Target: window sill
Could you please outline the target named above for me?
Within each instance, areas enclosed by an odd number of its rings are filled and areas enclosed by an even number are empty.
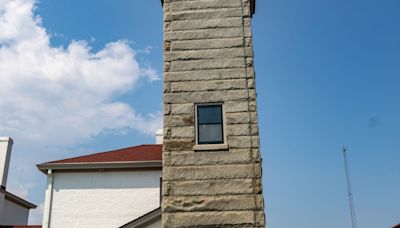
[[[204,151],[221,150],[225,150],[229,149],[228,145],[226,144],[203,144],[201,145],[195,145],[193,146],[193,150],[198,151]]]

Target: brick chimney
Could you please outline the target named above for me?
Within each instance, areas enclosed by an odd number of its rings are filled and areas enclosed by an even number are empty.
[[[8,174],[9,166],[11,155],[11,153],[13,142],[12,138],[8,137],[0,137],[0,177],[1,187],[3,187],[5,189],[7,182],[7,178]]]

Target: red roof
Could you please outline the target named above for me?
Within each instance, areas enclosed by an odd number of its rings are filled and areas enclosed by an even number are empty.
[[[151,145],[143,145],[126,148],[110,151],[103,152],[82,156],[60,160],[48,162],[43,164],[56,164],[77,163],[81,163],[118,162],[146,161],[162,161],[162,145],[158,144],[153,144]]]

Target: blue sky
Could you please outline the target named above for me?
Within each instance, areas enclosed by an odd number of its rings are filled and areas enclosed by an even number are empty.
[[[263,181],[268,227],[340,228],[351,227],[341,149],[343,143],[349,147],[349,160],[359,228],[387,227],[400,222],[400,184],[399,180],[400,140],[400,29],[400,2],[396,0],[375,1],[371,0],[306,0],[302,1],[284,0],[257,0],[257,13],[253,20],[253,28],[261,142],[263,161]],[[99,83],[99,92],[67,74],[60,74],[60,80],[46,79],[25,80],[23,87],[17,77],[29,78],[30,73],[7,71],[0,76],[11,81],[16,88],[4,96],[9,102],[0,102],[0,108],[17,115],[21,123],[43,120],[40,126],[34,124],[10,125],[16,121],[8,115],[0,126],[0,135],[12,135],[15,141],[9,183],[11,189],[39,204],[44,200],[45,177],[33,165],[45,161],[139,144],[155,142],[151,131],[160,125],[162,99],[162,13],[159,1],[98,0],[94,1],[60,0],[41,0],[36,6],[35,15],[42,19],[35,27],[45,29],[50,38],[50,43],[43,46],[50,54],[56,52],[62,60],[57,64],[50,61],[37,70],[39,76],[48,77],[47,71],[63,69],[64,61],[71,63],[73,72],[82,67],[108,65],[103,69],[112,75],[107,79],[99,80],[89,72],[80,72],[85,79],[92,83]],[[0,29],[0,57],[8,56],[15,57],[4,50],[14,50],[14,43],[34,44],[32,39],[24,40],[24,32],[30,36],[41,37],[30,21],[28,16],[15,19],[16,27],[29,28],[7,33]],[[19,114],[21,110],[36,110],[31,107],[7,106],[17,95],[35,98],[37,105],[54,105],[56,109],[35,113],[34,117]],[[78,111],[81,125],[74,127],[68,126],[70,119],[64,119],[62,113],[73,119],[74,115],[66,115],[72,110],[68,94],[76,94],[84,98],[78,105],[90,107]],[[133,69],[117,65],[112,61],[121,59],[138,67]],[[65,87],[65,94],[53,93],[53,86]],[[40,212],[34,212],[30,222],[39,222]],[[117,82],[114,87],[106,87],[107,80]],[[80,52],[69,49],[72,41]],[[94,62],[90,55],[100,58],[101,62]],[[26,60],[20,64],[32,65],[32,60]],[[135,80],[126,79],[127,74],[132,74]],[[27,92],[22,88],[32,88],[35,92]],[[0,1],[0,12],[6,1]],[[110,113],[110,107],[121,113]],[[92,113],[103,109],[102,115]],[[33,48],[30,53],[40,56]],[[125,59],[133,53],[133,59]],[[23,3],[32,0],[17,0]],[[118,84],[127,81],[127,86]],[[107,49],[109,43],[116,44]]]

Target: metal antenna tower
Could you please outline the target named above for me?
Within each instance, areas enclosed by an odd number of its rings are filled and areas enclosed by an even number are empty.
[[[343,154],[344,160],[345,172],[347,184],[348,197],[350,209],[351,218],[352,224],[352,228],[357,228],[356,217],[354,203],[352,190],[351,183],[349,168],[347,158],[347,148],[344,144],[343,147]]]

